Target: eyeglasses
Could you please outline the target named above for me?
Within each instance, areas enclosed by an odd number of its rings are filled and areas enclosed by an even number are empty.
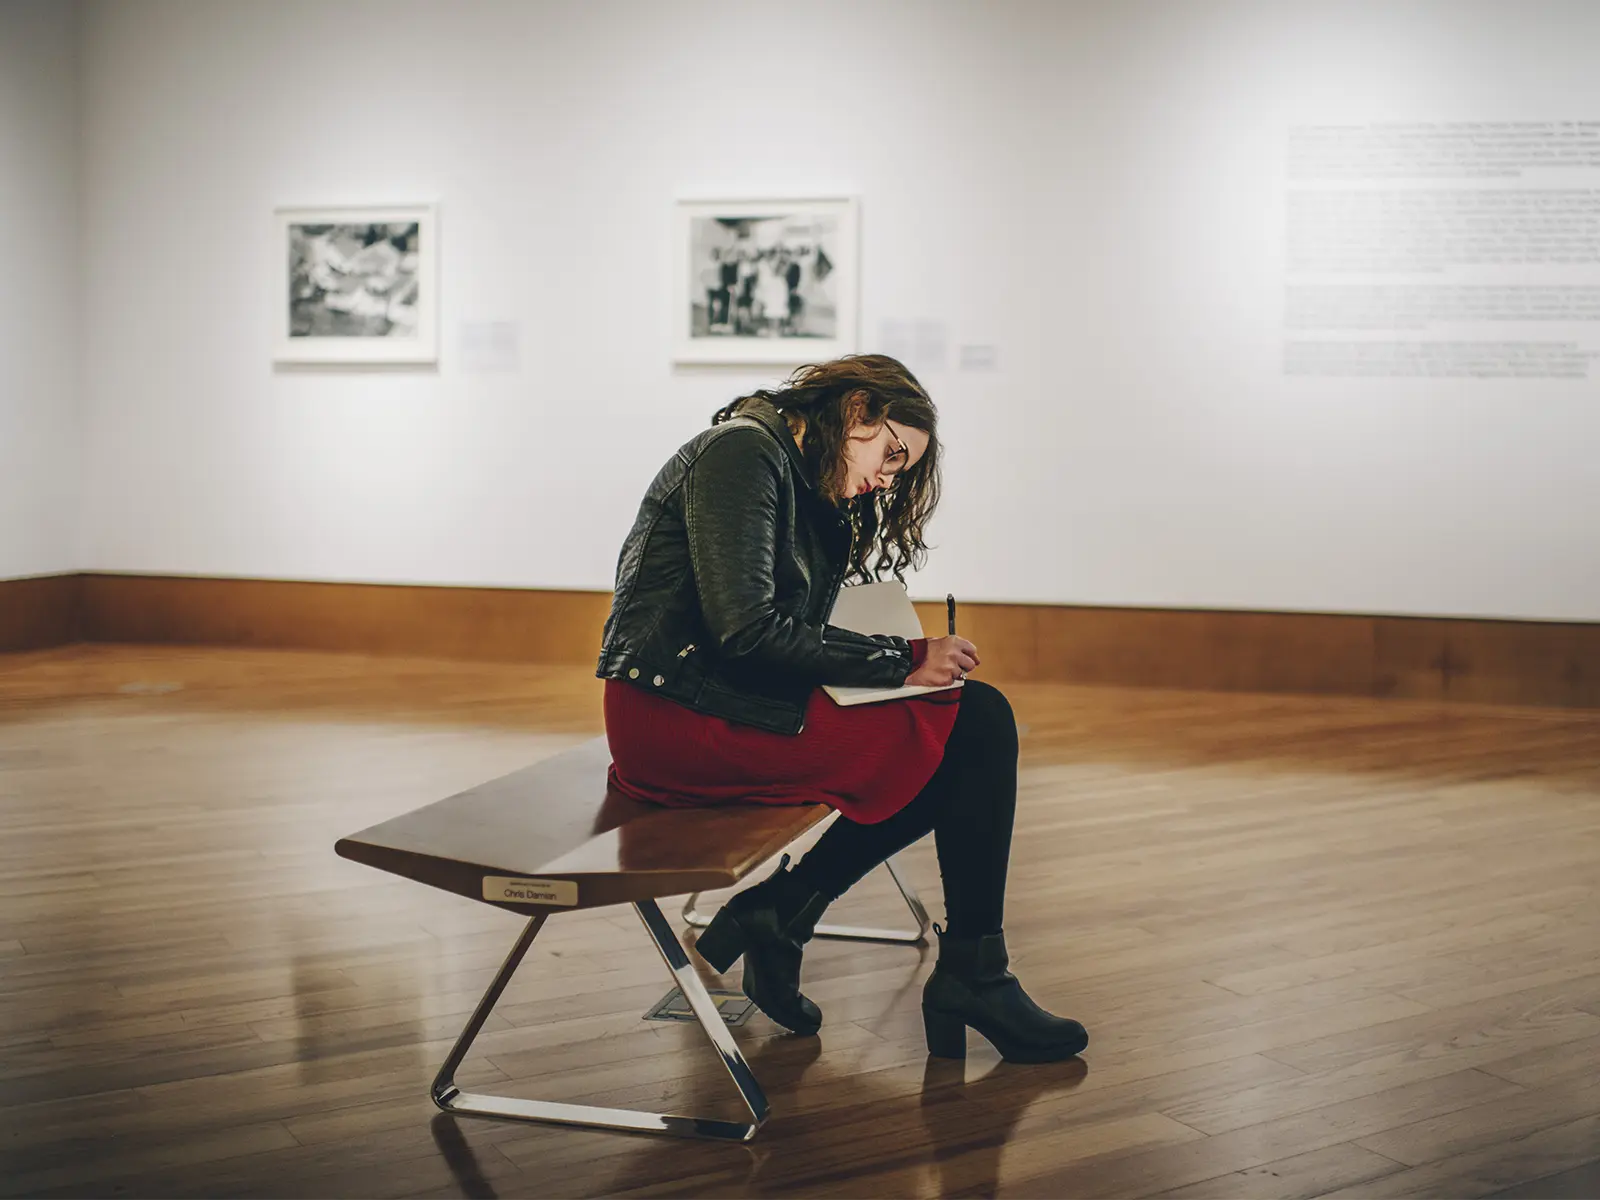
[[[909,462],[909,449],[885,418],[884,424],[891,437],[891,450],[884,460],[880,473],[897,479]]]

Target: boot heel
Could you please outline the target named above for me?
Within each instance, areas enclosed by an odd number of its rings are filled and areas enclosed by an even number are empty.
[[[725,906],[695,941],[695,948],[702,958],[719,973],[725,973],[744,952],[744,934]]]
[[[947,1013],[939,1012],[924,1007],[923,1012],[926,1041],[929,1054],[936,1057],[952,1059],[965,1059],[967,1050],[966,1023],[961,1017]]]

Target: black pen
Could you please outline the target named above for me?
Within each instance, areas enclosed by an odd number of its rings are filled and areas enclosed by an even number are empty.
[[[947,595],[947,631],[949,636],[954,636],[956,632],[955,616],[956,608],[956,603],[952,592]]]

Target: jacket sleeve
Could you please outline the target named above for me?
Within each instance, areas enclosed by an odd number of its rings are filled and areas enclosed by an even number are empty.
[[[705,624],[722,658],[795,676],[809,683],[848,686],[900,686],[911,672],[911,647],[906,640],[887,636],[870,637],[816,624],[778,612],[775,602],[775,567],[780,509],[779,498],[785,470],[782,447],[761,429],[733,428],[710,442],[689,468],[684,485],[685,522],[695,583]]]

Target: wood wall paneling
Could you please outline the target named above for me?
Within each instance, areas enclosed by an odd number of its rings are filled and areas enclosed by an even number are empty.
[[[1600,623],[1573,623],[1372,617],[1374,649],[1374,694],[1483,703],[1546,705],[1564,707],[1600,707]]]
[[[1316,614],[965,603],[958,608],[958,630],[981,647],[984,677],[999,681],[1032,681],[1224,691],[1360,695],[1436,701],[1600,708],[1600,624]],[[263,580],[87,574],[0,582],[0,651],[34,649],[83,640],[114,643],[199,644],[491,661],[586,665],[596,660],[610,593],[527,589],[347,584]],[[918,605],[925,630],[936,636],[946,629],[943,604]]]
[[[82,577],[76,574],[57,575],[0,581],[0,653],[44,649],[76,642],[82,638],[81,603]]]
[[[85,576],[85,620],[90,640],[111,642],[227,645],[499,661],[593,663],[599,654],[600,634],[610,601],[609,593],[519,589],[311,583],[288,581],[93,575]]]
[[[1240,691],[1364,694],[1370,691],[1371,623],[1358,617],[1242,612],[1143,610],[1102,608],[1045,608],[1038,614],[1038,678],[1088,683]]]

